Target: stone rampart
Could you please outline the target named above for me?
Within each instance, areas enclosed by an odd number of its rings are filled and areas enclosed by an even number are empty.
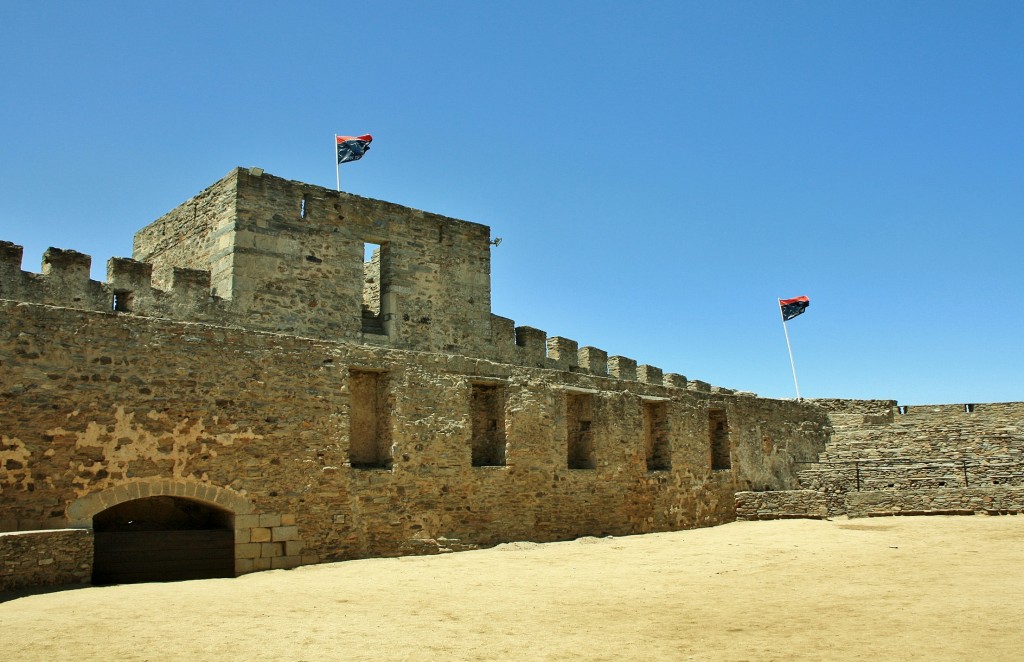
[[[53,586],[88,583],[91,575],[93,555],[92,532],[84,529],[63,529],[59,530],[0,532],[0,592],[35,586]]]

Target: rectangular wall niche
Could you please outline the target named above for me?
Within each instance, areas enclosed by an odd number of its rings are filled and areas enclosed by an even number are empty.
[[[727,470],[731,469],[730,442],[726,411],[721,409],[710,409],[708,414],[712,471]]]
[[[596,467],[592,427],[593,413],[593,397],[589,394],[566,393],[567,458],[568,469],[592,469]]]
[[[506,462],[505,399],[505,389],[502,385],[484,384],[473,384],[471,396],[472,466],[504,466]]]
[[[647,471],[670,470],[671,464],[668,418],[668,402],[643,402],[643,418],[646,452]]]
[[[365,242],[363,253],[363,283],[361,315],[362,315],[362,332],[382,335],[386,333],[385,321],[389,318],[386,292],[388,291],[385,281],[389,273],[389,253],[387,245]]]
[[[390,468],[392,462],[391,449],[391,435],[387,388],[387,373],[355,370],[351,370],[349,382],[350,438],[349,460],[352,468]]]

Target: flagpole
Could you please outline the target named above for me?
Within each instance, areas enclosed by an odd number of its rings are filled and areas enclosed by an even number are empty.
[[[793,356],[790,341],[788,334],[788,330],[785,319],[785,315],[782,309],[780,298],[780,316],[781,316],[788,349],[797,397],[797,401],[801,400]]]
[[[338,134],[335,134],[334,154],[334,158],[336,162],[336,173],[337,191],[340,192],[340,164],[338,161],[338,151],[337,142]]]

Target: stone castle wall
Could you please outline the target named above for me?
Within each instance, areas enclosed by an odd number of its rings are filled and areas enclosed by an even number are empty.
[[[777,401],[718,387],[502,318],[490,310],[490,239],[488,227],[274,177],[256,169],[236,171],[135,234],[133,259],[111,258],[105,283],[89,279],[90,257],[71,250],[48,249],[40,274],[21,270],[22,248],[0,243],[0,531],[87,529],[116,519],[127,527],[139,513],[192,518],[190,503],[209,507],[210,522],[233,528],[226,540],[237,573],[333,560],[470,549],[515,540],[551,541],[590,535],[646,533],[722,523],[744,513],[757,517],[808,510],[832,512],[850,486],[843,463],[857,443],[872,444],[880,459],[896,457],[879,432],[909,443],[912,417],[950,448],[968,448],[988,460],[1020,452],[1019,405],[976,405],[970,413],[979,424],[975,437],[947,421],[956,411],[903,411],[892,401]],[[795,493],[802,480],[819,483],[813,492]]]
[[[255,512],[293,514],[308,561],[406,553],[421,549],[423,539],[453,538],[481,546],[516,539],[555,540],[590,534],[627,534],[714,524],[733,518],[732,492],[752,484],[782,488],[796,484],[793,460],[812,460],[820,450],[826,418],[811,406],[715,394],[584,374],[529,368],[477,359],[304,339],[293,336],[55,307],[1,302],[4,369],[0,386],[6,405],[0,448],[1,528],[17,530],[66,527],[75,501],[126,483],[157,478],[219,486],[252,501]],[[353,468],[350,457],[353,370],[378,370],[386,384],[391,439],[385,467]],[[505,465],[472,467],[471,390],[479,382],[504,390]],[[581,393],[592,400],[593,470],[568,469],[566,397]],[[643,418],[645,402],[665,402],[670,468],[648,472]],[[712,471],[707,417],[712,409],[725,411],[729,422],[731,469]]]
[[[236,573],[339,559],[449,551],[518,540],[549,541],[588,535],[642,533],[716,524],[734,519],[736,490],[793,488],[800,463],[816,460],[829,431],[824,411],[807,403],[768,400],[683,377],[494,315],[490,309],[489,228],[240,169],[136,234],[134,258],[109,261],[107,283],[89,280],[90,257],[68,250],[47,250],[41,274],[21,271],[21,247],[2,242],[0,252],[0,530],[93,528],[96,516],[135,502],[173,497],[210,505],[232,522]],[[377,248],[376,258],[366,263],[367,245]]]

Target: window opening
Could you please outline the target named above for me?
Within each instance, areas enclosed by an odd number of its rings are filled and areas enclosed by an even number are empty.
[[[667,402],[643,402],[643,418],[647,465],[647,471],[669,470],[671,466],[668,419],[667,414]]]
[[[392,462],[390,425],[386,373],[351,370],[349,382],[350,430],[349,460],[352,468],[390,468]]]
[[[711,409],[708,413],[712,471],[731,470],[731,463],[729,431],[726,411],[719,409]]]
[[[566,393],[567,457],[567,464],[569,469],[592,469],[596,467],[592,428],[593,414],[593,399],[591,394],[582,394]]]
[[[307,213],[307,196],[303,194],[300,204],[300,218],[305,220]]]
[[[499,385],[473,384],[471,394],[472,466],[506,466],[505,397],[505,388]]]
[[[130,312],[131,296],[131,292],[125,291],[116,291],[113,293],[112,310],[118,312]]]
[[[365,241],[363,253],[362,325],[363,333],[386,334],[384,325],[385,317],[382,303],[384,292],[382,285],[382,278],[386,270],[384,269],[386,246]]]
[[[965,404],[965,412],[968,413],[973,413],[975,410],[975,404]]]

